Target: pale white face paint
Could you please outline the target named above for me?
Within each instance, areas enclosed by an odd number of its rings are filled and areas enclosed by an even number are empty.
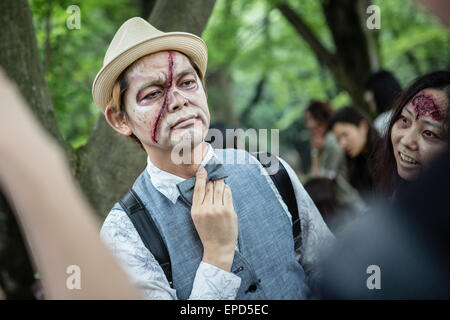
[[[157,147],[165,149],[170,149],[181,143],[189,143],[193,148],[203,141],[209,128],[210,116],[205,92],[200,79],[186,56],[178,52],[170,51],[163,51],[146,56],[136,61],[127,72],[126,76],[129,86],[124,95],[124,102],[130,125],[133,133],[141,142],[145,146]]]

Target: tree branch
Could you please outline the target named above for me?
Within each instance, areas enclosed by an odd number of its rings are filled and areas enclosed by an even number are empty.
[[[309,27],[304,21],[302,17],[293,10],[288,4],[284,3],[276,6],[287,20],[288,20],[295,29],[306,42],[314,52],[320,59],[322,61],[327,64],[327,66],[331,68],[335,61],[334,54],[328,51],[317,38]]]

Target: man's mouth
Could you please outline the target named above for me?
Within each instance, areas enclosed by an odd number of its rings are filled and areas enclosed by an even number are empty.
[[[193,115],[192,116],[186,117],[178,120],[171,128],[173,129],[177,129],[189,126],[195,123],[195,122],[198,117]]]
[[[400,157],[402,161],[408,164],[413,165],[417,165],[420,163],[411,157],[406,155],[399,151],[399,153],[398,151]]]

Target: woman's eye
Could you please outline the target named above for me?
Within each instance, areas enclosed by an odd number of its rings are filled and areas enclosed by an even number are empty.
[[[402,126],[400,127],[406,127],[409,123],[409,121],[405,116],[401,115],[400,116],[399,120],[398,120],[400,125]]]
[[[437,135],[431,131],[429,130],[425,130],[423,133],[427,138],[440,139],[438,135]]]

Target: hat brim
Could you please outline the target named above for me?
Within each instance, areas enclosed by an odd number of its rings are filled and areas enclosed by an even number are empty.
[[[180,32],[173,32],[143,40],[131,47],[127,48],[119,54],[102,68],[98,73],[93,83],[92,92],[94,102],[103,113],[107,104],[112,96],[112,89],[117,79],[122,72],[135,61],[144,56],[161,51],[180,51],[189,57],[197,66],[203,78],[206,71],[207,63],[207,47],[202,39],[192,34]]]

